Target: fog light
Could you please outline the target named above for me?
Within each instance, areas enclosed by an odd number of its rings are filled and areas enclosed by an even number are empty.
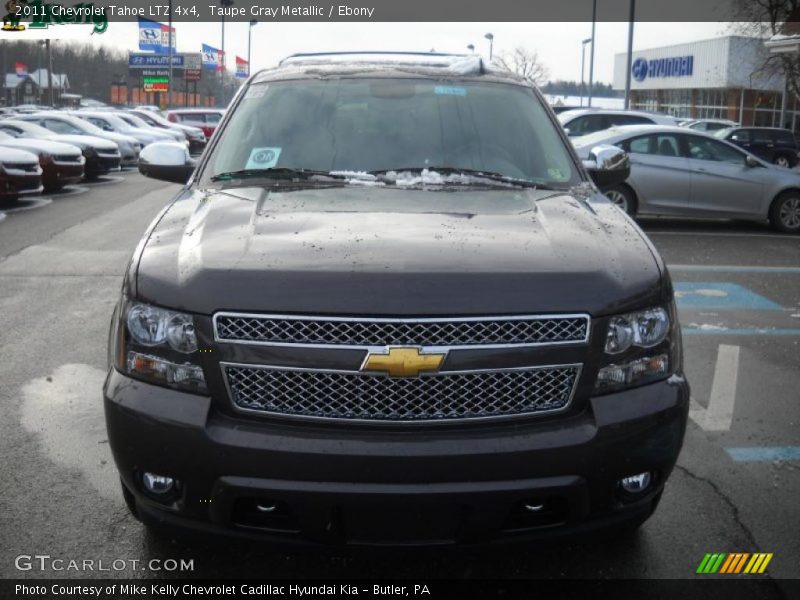
[[[650,472],[642,473],[620,479],[620,485],[625,492],[633,494],[638,494],[647,490],[651,484],[652,476]]]
[[[145,472],[142,477],[144,488],[150,493],[157,495],[164,495],[172,491],[175,485],[175,481],[173,478],[148,472]]]

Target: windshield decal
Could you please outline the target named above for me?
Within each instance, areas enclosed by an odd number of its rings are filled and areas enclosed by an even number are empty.
[[[269,86],[264,84],[257,85],[251,85],[248,89],[245,94],[244,99],[259,98],[263,96],[266,92]]]
[[[466,96],[467,92],[466,88],[462,87],[452,86],[435,86],[434,93],[437,95]]]
[[[252,149],[248,160],[245,166],[246,169],[260,169],[273,167],[277,164],[282,148],[280,147],[259,147]]]

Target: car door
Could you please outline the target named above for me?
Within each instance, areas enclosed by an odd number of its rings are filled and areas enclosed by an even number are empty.
[[[769,162],[774,162],[775,156],[775,143],[771,131],[766,129],[750,129],[751,145],[748,150],[757,156]]]
[[[745,153],[732,146],[711,138],[691,135],[685,135],[685,147],[691,172],[691,189],[690,212],[706,214],[710,216],[750,216],[758,214],[764,187],[764,179],[767,175],[767,169],[747,166]]]
[[[621,144],[628,154],[631,162],[631,172],[628,182],[635,190],[639,204],[638,209],[639,213],[676,214],[682,211],[689,201],[690,191],[690,177],[688,161],[681,153],[679,135],[670,133],[655,133],[630,138]]]

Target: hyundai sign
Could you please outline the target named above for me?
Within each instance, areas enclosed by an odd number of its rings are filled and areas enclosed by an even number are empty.
[[[681,77],[692,76],[693,72],[693,55],[675,57],[647,60],[643,58],[637,58],[633,63],[631,69],[632,75],[636,81],[641,82],[648,78]]]

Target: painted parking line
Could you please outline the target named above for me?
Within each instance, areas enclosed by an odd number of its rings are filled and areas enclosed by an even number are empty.
[[[676,301],[679,308],[698,310],[734,310],[738,309],[753,310],[778,310],[782,307],[766,297],[762,296],[739,284],[723,282],[685,282],[679,281],[674,283]]]
[[[693,399],[691,399],[689,417],[705,431],[726,431],[730,430],[733,418],[739,367],[739,346],[720,344],[718,350],[717,359],[712,382],[708,405],[705,409]]]
[[[800,274],[800,267],[768,266],[752,266],[730,265],[698,265],[676,264],[669,264],[668,267],[671,272],[703,272],[726,273],[755,273],[796,274]]]
[[[725,448],[725,450],[734,461],[741,462],[774,461],[793,461],[800,460],[800,446],[787,446],[783,447],[749,447]]]

